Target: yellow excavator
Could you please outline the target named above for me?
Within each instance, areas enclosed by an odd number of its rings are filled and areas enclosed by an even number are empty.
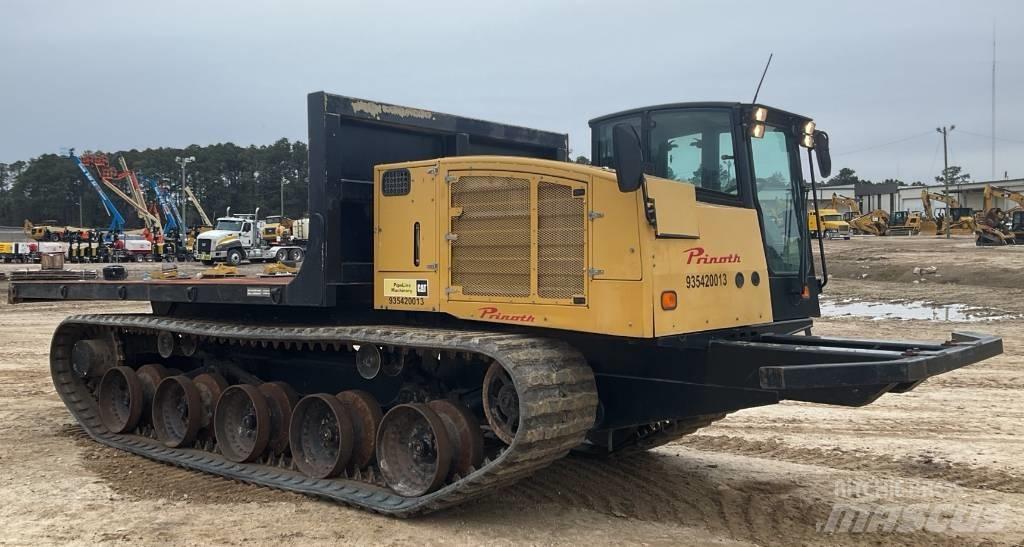
[[[949,233],[956,235],[974,234],[977,226],[973,213],[969,208],[961,208],[958,200],[948,194],[932,193],[922,189],[921,197],[924,210],[924,217],[922,221],[921,232],[929,234],[940,235],[945,234],[946,228],[945,222],[951,222]],[[947,205],[945,212],[937,217],[933,214],[932,199]]]
[[[855,233],[874,235],[885,235],[888,228],[889,216],[888,212],[881,209],[872,210],[862,215],[859,203],[856,199],[833,193],[831,201],[831,208],[837,210],[844,206],[850,210],[843,215],[851,228]]]
[[[856,199],[834,193],[833,194],[831,200],[831,209],[838,210],[843,207],[849,209],[849,212],[843,213],[845,218],[848,222],[853,218],[861,214],[859,202]]]
[[[888,228],[889,218],[889,213],[882,209],[877,209],[853,218],[848,222],[854,230],[860,233],[879,236],[886,235]]]
[[[1001,187],[993,186],[989,184],[984,189],[983,211],[975,215],[976,232],[977,237],[976,242],[978,246],[996,246],[1014,244],[1020,239],[1024,239],[1024,227],[1018,221],[1024,212],[1024,194]],[[1018,206],[1006,212],[995,206],[992,199],[997,196],[1016,202]]]

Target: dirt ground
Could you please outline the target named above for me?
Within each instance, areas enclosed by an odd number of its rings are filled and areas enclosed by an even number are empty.
[[[513,487],[468,506],[410,521],[383,517],[313,499],[180,470],[94,445],[72,421],[50,384],[47,357],[50,335],[64,316],[77,313],[149,311],[138,303],[0,305],[0,544],[340,544],[746,544],[1021,544],[1024,540],[1024,367],[1024,301],[1024,248],[976,248],[972,238],[865,238],[826,242],[831,276],[825,297],[834,301],[958,304],[993,310],[1012,318],[968,323],[845,316],[820,319],[815,334],[882,338],[943,339],[953,330],[983,331],[1004,337],[1004,355],[929,381],[910,393],[886,396],[870,406],[854,409],[791,402],[741,411],[683,441],[619,463],[568,458]],[[873,507],[871,522],[835,526],[835,507]],[[885,527],[885,517],[898,519],[897,530]]]

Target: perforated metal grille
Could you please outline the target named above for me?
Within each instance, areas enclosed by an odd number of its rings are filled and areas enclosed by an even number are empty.
[[[574,198],[570,187],[541,181],[538,188],[538,297],[566,299],[576,295],[583,295],[585,278],[584,235],[584,199]]]
[[[410,172],[406,169],[393,169],[384,172],[382,176],[382,194],[385,196],[397,196],[408,195],[411,190],[411,177]]]
[[[464,209],[461,216],[452,219],[452,229],[457,238],[452,244],[452,285],[461,286],[463,295],[475,296],[528,297],[531,291],[530,262],[531,239],[530,226],[530,188],[528,179],[486,176],[463,176],[453,183],[451,189],[452,206]]]

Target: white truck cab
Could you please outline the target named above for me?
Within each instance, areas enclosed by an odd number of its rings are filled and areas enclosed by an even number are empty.
[[[253,262],[280,260],[284,261],[288,260],[298,262],[303,259],[304,249],[298,245],[269,246],[261,236],[266,221],[259,220],[259,209],[253,214],[245,214],[231,215],[229,208],[227,216],[217,218],[214,229],[201,233],[196,240],[196,258],[208,266],[216,262],[225,262],[231,265],[238,265],[246,260]]]

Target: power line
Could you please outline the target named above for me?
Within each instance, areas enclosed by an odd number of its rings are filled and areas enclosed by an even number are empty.
[[[1024,144],[1024,141],[1003,138],[1001,137],[993,137],[992,135],[988,135],[979,133],[975,133],[968,131],[964,130],[960,130],[961,133],[981,138],[990,139],[994,139],[998,141],[1002,141],[1019,144]]]
[[[847,155],[867,151],[892,145],[922,137],[931,134],[931,130],[889,142],[888,142],[858,149],[836,153],[831,155],[838,156]]]

